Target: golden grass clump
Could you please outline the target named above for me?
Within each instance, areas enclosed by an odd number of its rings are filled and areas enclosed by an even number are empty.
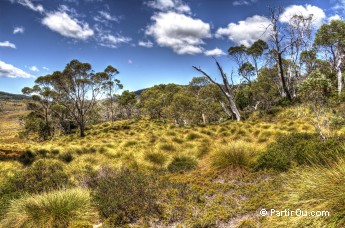
[[[50,228],[57,227],[68,227],[76,222],[89,222],[96,217],[91,205],[90,195],[88,191],[84,189],[71,189],[67,190],[62,190],[24,197],[13,201],[3,219],[0,223],[2,227],[11,227],[15,228],[26,227]]]
[[[237,141],[233,141],[227,144],[221,145],[217,145],[215,152],[211,157],[211,162],[213,167],[217,169],[221,169],[231,167],[236,167],[247,168],[251,166],[254,162],[254,158],[258,153],[258,149],[253,145],[254,144],[239,140]]]
[[[302,216],[282,217],[273,216],[267,221],[271,224],[275,224],[275,228],[287,224],[291,227],[345,227],[345,221],[345,162],[344,158],[339,158],[339,161],[326,167],[317,165],[312,167],[296,169],[288,173],[285,177],[287,183],[285,187],[285,190],[275,201],[278,205],[274,207],[290,208],[291,210],[302,209],[304,214],[305,211],[328,211],[330,215],[311,217]]]

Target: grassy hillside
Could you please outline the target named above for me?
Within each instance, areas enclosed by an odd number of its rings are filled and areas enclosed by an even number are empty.
[[[20,209],[32,204],[32,200],[37,198],[37,208],[49,201],[53,204],[55,195],[63,199],[84,200],[91,207],[81,208],[65,208],[67,219],[70,213],[78,215],[68,220],[68,225],[95,224],[102,223],[104,227],[131,224],[136,227],[150,226],[173,227],[278,227],[288,224],[295,227],[306,226],[338,226],[344,223],[343,197],[345,164],[342,159],[324,164],[314,156],[315,148],[323,151],[318,140],[306,111],[297,107],[263,118],[253,115],[249,120],[242,122],[229,121],[205,126],[181,127],[165,123],[146,120],[132,121],[118,121],[112,129],[110,122],[92,126],[88,129],[86,138],[80,138],[76,135],[56,137],[49,141],[41,143],[15,140],[17,132],[15,126],[16,120],[9,113],[2,122],[11,128],[11,135],[2,130],[0,178],[1,183],[0,196],[2,226],[8,224],[17,219],[30,222],[37,216],[41,218],[56,215],[38,214]],[[273,216],[263,217],[259,213],[262,208],[281,210],[287,209],[318,210],[327,210],[331,212],[330,217],[283,217]],[[286,139],[291,140],[289,151],[296,151],[294,155],[284,160],[285,153],[278,154],[280,143]],[[298,150],[298,146],[306,142],[314,146],[306,147],[302,154]],[[343,148],[342,141],[329,143],[334,148]],[[290,137],[292,133],[299,133],[305,136],[298,138]],[[62,195],[65,188],[70,189],[72,195]],[[49,221],[42,220],[42,224],[49,227]],[[342,135],[343,130],[339,128],[337,135]],[[58,222],[65,221],[63,216]],[[36,179],[38,174],[44,177]],[[18,200],[10,203],[13,198]],[[283,162],[290,162],[288,166]],[[281,166],[285,172],[280,171]]]

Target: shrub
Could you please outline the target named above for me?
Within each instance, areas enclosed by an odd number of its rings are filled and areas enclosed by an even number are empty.
[[[24,165],[27,166],[32,164],[35,160],[36,155],[30,150],[26,150],[23,154],[18,157],[18,161]]]
[[[251,144],[243,141],[235,141],[228,144],[219,146],[216,150],[214,155],[212,157],[212,165],[216,168],[239,167],[248,167],[252,164],[253,158],[256,155],[257,151],[255,147]]]
[[[267,151],[260,156],[258,160],[256,165],[256,169],[271,168],[280,171],[285,171],[289,169],[293,164],[298,165],[308,165],[315,164],[324,165],[330,162],[337,160],[339,153],[343,151],[341,143],[341,139],[334,138],[328,139],[324,142],[316,134],[298,133],[294,133],[289,135],[285,135],[278,137],[277,141],[269,145]]]
[[[12,201],[7,213],[1,223],[2,227],[11,227],[15,228],[26,227],[67,227],[74,222],[87,221],[95,215],[92,211],[89,192],[87,190],[77,189],[72,189],[64,191],[56,191],[22,198]]]
[[[71,152],[70,151],[66,151],[68,152],[65,152],[59,155],[59,159],[64,162],[69,163],[74,159],[74,158]]]
[[[10,177],[0,185],[0,215],[3,215],[11,200],[19,198],[22,195],[26,193],[40,193],[46,191],[54,190],[63,188],[71,185],[67,175],[63,170],[63,166],[60,162],[48,160],[38,160],[31,166],[21,171],[17,171],[14,175]]]
[[[193,169],[197,167],[197,162],[194,158],[187,156],[176,156],[178,157],[174,157],[172,162],[169,164],[168,169],[171,172],[182,172],[187,171]]]
[[[62,163],[57,161],[51,160],[37,160],[32,166],[25,169],[17,173],[9,179],[9,184],[13,186],[13,191],[19,191],[31,193],[38,193],[51,190],[58,189],[71,185],[67,175],[64,171]]]
[[[91,179],[92,194],[92,198],[99,210],[100,214],[103,218],[107,219],[105,223],[111,227],[123,224],[134,222],[143,217],[149,215],[156,215],[160,214],[160,208],[157,203],[160,190],[157,179],[152,176],[143,174],[139,172],[132,171],[128,169],[117,171],[106,167],[99,170],[97,175]]]

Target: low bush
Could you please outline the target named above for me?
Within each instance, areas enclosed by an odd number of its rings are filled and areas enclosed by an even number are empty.
[[[218,146],[216,150],[211,159],[212,161],[212,165],[216,168],[239,167],[243,168],[252,166],[253,160],[257,153],[258,153],[256,148],[251,144],[243,141],[235,141],[230,143],[223,145]]]
[[[174,157],[172,162],[168,165],[168,170],[171,172],[182,172],[191,170],[197,167],[197,162],[195,158],[187,156],[176,156],[178,157]]]
[[[66,163],[70,163],[74,158],[71,152],[69,151],[62,153],[58,156],[59,160],[60,160]]]
[[[338,156],[343,153],[341,139],[337,138],[331,138],[326,140],[325,142],[321,140],[319,136],[315,134],[299,133],[294,133],[289,135],[283,135],[278,137],[277,141],[269,145],[267,151],[259,157],[256,165],[256,169],[269,169],[271,168],[280,171],[285,171],[294,165],[308,165],[315,164],[324,165],[336,161]]]
[[[30,165],[35,161],[36,155],[30,150],[26,150],[24,153],[19,156],[18,161],[24,165],[28,166],[29,165]]]
[[[11,199],[17,198],[24,194],[29,193],[29,194],[61,189],[61,188],[71,186],[71,182],[69,180],[68,175],[64,172],[62,163],[57,161],[51,160],[38,160],[31,166],[23,170],[15,172],[17,173],[5,180],[0,187],[0,215],[2,215],[8,206]]]
[[[93,212],[91,205],[90,196],[88,190],[78,189],[71,189],[66,191],[62,190],[25,197],[12,201],[4,218],[0,223],[2,227],[11,227],[15,228],[26,227],[69,227],[73,222],[88,221],[96,216]]]
[[[128,169],[124,169],[119,171],[105,167],[99,170],[97,174],[90,180],[92,191],[92,198],[95,204],[98,208],[101,216],[106,219],[105,224],[111,227],[115,227],[116,226],[134,222],[146,216],[160,215],[160,207],[158,204],[158,197],[160,194],[160,189],[158,180],[152,176],[143,174],[139,172],[133,171]]]

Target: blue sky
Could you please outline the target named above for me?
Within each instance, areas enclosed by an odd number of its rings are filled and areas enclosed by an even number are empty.
[[[268,6],[283,6],[283,13],[279,23],[288,23],[289,14],[314,14],[315,28],[334,18],[344,18],[345,0],[316,0],[312,1],[298,0],[287,1],[271,0],[108,0],[0,0],[0,91],[19,93],[24,86],[33,86],[35,77],[48,74],[58,70],[63,70],[66,64],[73,59],[90,63],[95,71],[103,71],[108,64],[115,67],[121,72],[118,76],[125,88],[132,91],[163,83],[187,84],[193,77],[200,76],[191,66],[198,65],[215,77],[219,74],[211,57],[215,55],[229,74],[233,66],[226,52],[230,46],[242,44],[248,45],[260,38],[265,40],[268,36],[262,33],[263,29],[269,22],[269,13]]]

